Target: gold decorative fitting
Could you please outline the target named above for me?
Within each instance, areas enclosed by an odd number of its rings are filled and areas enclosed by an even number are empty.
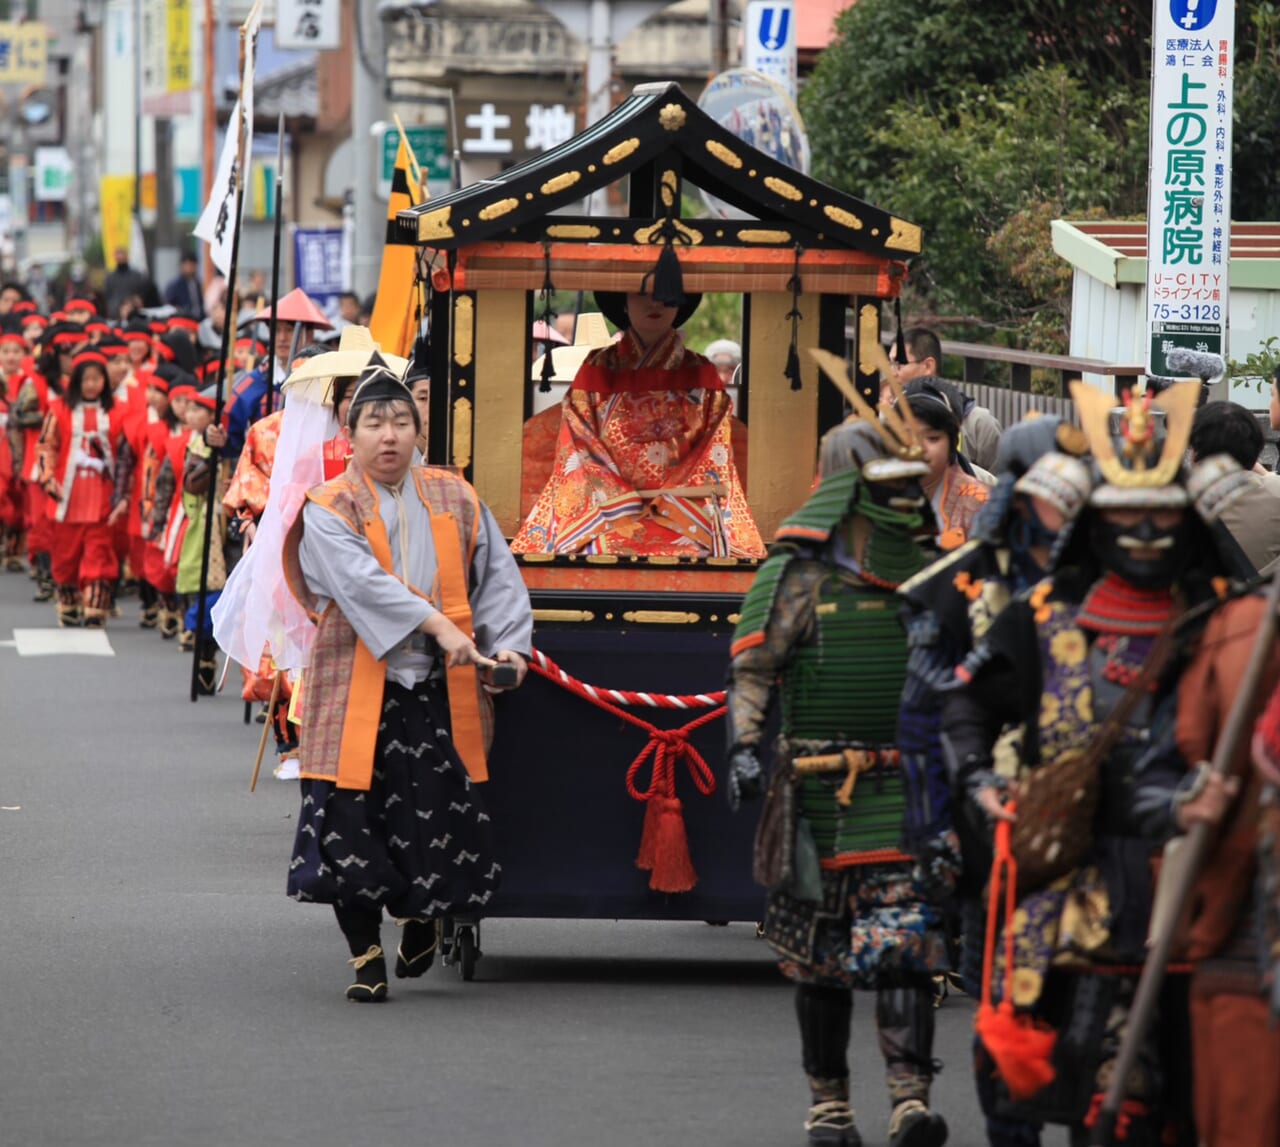
[[[599,565],[613,565],[617,564],[619,560],[618,555],[614,554],[588,554],[586,558],[588,564]]]
[[[455,233],[449,224],[452,210],[452,206],[446,206],[419,216],[417,237],[420,242],[453,238]]]
[[[578,171],[566,171],[548,180],[542,184],[540,190],[543,195],[553,195],[562,192],[580,181],[582,174]]]
[[[533,621],[538,622],[561,622],[574,623],[591,622],[595,620],[595,613],[585,610],[536,608],[532,610]]]
[[[640,147],[640,141],[638,137],[632,137],[614,146],[603,156],[603,164],[612,165],[622,161],[635,152]]]
[[[859,311],[858,345],[859,351],[859,371],[864,374],[874,374],[878,365],[870,347],[879,343],[879,312],[876,306],[866,303]]]
[[[1158,489],[1175,481],[1187,448],[1201,386],[1194,379],[1174,384],[1152,400],[1149,394],[1126,394],[1121,421],[1122,452],[1118,453],[1109,422],[1114,401],[1103,393],[1079,380],[1071,381],[1070,389],[1088,445],[1106,483],[1126,489]],[[1165,431],[1162,443],[1157,436],[1153,410],[1165,413]]]
[[[635,234],[635,243],[643,245],[653,245],[660,242],[660,233],[664,223],[660,222],[638,230]],[[702,232],[688,226],[681,220],[677,219],[672,221],[676,229],[686,240],[690,245],[697,246],[703,242],[704,237]]]
[[[517,555],[520,562],[527,564],[542,564],[554,562],[556,555],[553,553],[526,553]]]
[[[601,228],[592,225],[578,224],[557,224],[546,227],[546,233],[549,238],[560,239],[571,239],[588,240],[596,238],[601,234]]]
[[[479,218],[486,221],[498,218],[509,213],[519,205],[519,199],[512,197],[497,201],[481,209],[478,213]]]
[[[686,113],[680,105],[673,103],[664,106],[659,113],[659,120],[662,127],[668,131],[677,131],[683,127],[687,118]]]
[[[730,556],[725,556],[721,557],[707,557],[706,564],[710,566],[729,567],[737,566],[739,563],[739,558]]]
[[[683,611],[642,610],[624,612],[623,617],[625,621],[635,624],[692,624],[697,623],[702,619],[698,613]]]
[[[650,555],[645,558],[645,564],[655,566],[675,566],[679,564],[680,559],[672,555]]]
[[[792,242],[792,236],[789,232],[780,230],[746,228],[738,231],[737,238],[742,242],[760,244],[785,244]]]
[[[669,169],[663,172],[660,183],[660,195],[663,205],[668,208],[675,205],[680,189],[680,182],[679,177],[675,171]]]
[[[835,222],[853,230],[863,230],[863,222],[859,217],[844,209],[833,205],[824,205],[823,210],[824,214]]]
[[[724,164],[736,170],[741,169],[743,165],[742,159],[731,149],[717,140],[707,140],[705,146],[707,151],[714,157]]]
[[[452,449],[452,463],[463,470],[470,465],[472,456],[472,404],[469,399],[463,398],[456,401],[453,408]]]
[[[922,232],[919,226],[894,217],[890,217],[891,233],[884,243],[885,248],[916,253],[921,252],[922,242]]]
[[[764,179],[766,187],[784,198],[797,202],[803,198],[802,192],[790,182],[774,176],[769,176]]]
[[[737,625],[741,619],[741,613],[731,613],[726,616],[726,621],[733,625]]]
[[[454,363],[462,368],[468,366],[472,363],[474,348],[474,299],[468,295],[460,295],[455,298],[454,311]]]

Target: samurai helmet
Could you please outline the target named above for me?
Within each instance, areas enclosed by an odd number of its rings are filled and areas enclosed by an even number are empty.
[[[890,387],[895,399],[894,404],[882,404],[877,411],[866,401],[850,378],[847,365],[840,357],[826,350],[812,348],[810,352],[825,376],[840,390],[854,410],[855,416],[824,436],[820,457],[820,472],[825,478],[828,465],[837,464],[832,452],[848,449],[854,452],[849,464],[856,466],[861,477],[872,483],[907,478],[921,478],[928,472],[918,423],[882,348],[878,348],[884,360],[880,374]],[[861,428],[845,439],[845,427]]]
[[[1079,380],[1071,382],[1071,393],[1102,480],[1090,496],[1090,505],[1100,509],[1141,508],[1170,508],[1186,506],[1190,500],[1183,479],[1183,465],[1199,395],[1199,384],[1191,381],[1176,384],[1157,396],[1125,390],[1119,410],[1105,394]]]

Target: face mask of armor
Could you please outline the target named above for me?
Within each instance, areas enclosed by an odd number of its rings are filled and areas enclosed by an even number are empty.
[[[853,505],[854,512],[871,522],[871,530],[861,564],[874,576],[895,583],[901,583],[924,567],[926,557],[915,539],[933,531],[933,514],[917,480],[912,479],[901,483],[879,483],[860,481]]]
[[[1026,516],[1017,512],[1012,515],[1009,537],[1010,547],[1016,552],[1024,554],[1034,548],[1040,546],[1052,549],[1059,537],[1059,532],[1047,529],[1042,523],[1031,498],[1020,495],[1016,504],[1025,508]]]
[[[1147,589],[1165,588],[1173,584],[1186,565],[1188,557],[1189,523],[1185,518],[1170,529],[1157,527],[1149,515],[1145,515],[1137,524],[1121,526],[1107,521],[1099,514],[1092,523],[1090,536],[1094,550],[1106,569],[1115,573],[1135,587]],[[1159,549],[1159,557],[1142,559],[1134,556],[1134,549]]]

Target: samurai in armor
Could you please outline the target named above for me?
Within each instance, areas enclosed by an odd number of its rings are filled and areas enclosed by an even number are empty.
[[[1010,601],[1046,575],[1053,550],[1086,501],[1093,484],[1088,465],[1074,454],[1084,447],[1081,433],[1053,418],[1038,418],[1015,425],[1002,436],[997,464],[999,481],[975,523],[972,538],[901,587],[910,652],[898,728],[903,771],[917,797],[908,804],[908,835],[916,840],[912,850],[923,858],[937,898],[951,909],[951,921],[960,949],[952,954],[965,990],[975,998],[980,994],[984,910],[983,885],[991,864],[990,830],[983,816],[965,818],[966,805],[954,808],[940,733],[943,691],[955,684],[955,671]],[[947,977],[935,979],[939,1000],[946,995]]]
[[[1242,487],[1239,463],[1219,454],[1188,470],[1183,460],[1200,387],[1184,382],[1159,395],[1128,396],[1118,413],[1107,396],[1080,383],[1071,388],[1100,479],[1055,559],[1053,572],[1003,610],[956,673],[965,686],[946,695],[942,734],[957,771],[957,785],[978,813],[1013,824],[1017,909],[1003,924],[1013,960],[1006,961],[989,931],[982,1012],[1009,1001],[994,1029],[980,1025],[979,1090],[992,1144],[1038,1144],[1038,1122],[1067,1123],[1076,1142],[1084,1142],[1123,1032],[1144,951],[1152,903],[1152,844],[1172,836],[1187,815],[1186,770],[1152,760],[1152,731],[1172,715],[1176,686],[1202,605],[1224,592],[1231,569],[1215,544],[1213,528],[1220,510]],[[1187,1089],[1176,1056],[1161,1055],[1172,1036],[1150,1038],[1126,1090],[1126,1141],[1135,1147],[1161,1142]],[[1027,1080],[1028,1057],[1013,1050],[1034,1022],[1058,1031]],[[997,747],[1002,731],[1018,738],[1012,777],[999,765]]]
[[[801,509],[784,523],[744,602],[732,649],[729,689],[730,764],[728,783],[731,805],[762,792],[767,715],[777,699],[782,723],[756,845],[756,879],[770,888],[764,930],[786,976],[795,983],[803,1062],[812,1094],[806,1127],[811,1144],[851,1147],[861,1143],[849,1102],[848,1044],[855,988],[876,992],[876,1020],[892,1109],[889,1128],[892,1147],[937,1147],[947,1139],[946,1123],[927,1106],[934,1070],[931,976],[948,968],[944,930],[902,841],[907,795],[894,741],[897,710],[908,656],[894,591],[926,564],[918,539],[933,534],[934,522],[919,482],[925,472],[915,419],[904,401],[877,418],[872,411],[831,431],[821,442],[820,484]]]

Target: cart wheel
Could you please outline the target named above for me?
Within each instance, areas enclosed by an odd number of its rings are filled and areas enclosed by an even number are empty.
[[[456,957],[462,979],[466,982],[470,982],[474,979],[475,968],[479,953],[475,929],[471,926],[462,926],[457,929],[455,943]]]
[[[455,945],[456,935],[453,919],[449,917],[444,917],[439,919],[439,945],[438,952],[442,967],[451,967],[456,959]]]

